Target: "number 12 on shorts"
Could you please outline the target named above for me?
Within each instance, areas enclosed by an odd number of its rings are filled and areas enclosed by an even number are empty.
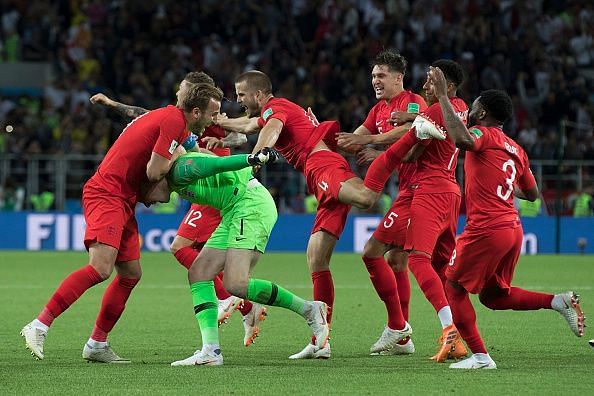
[[[194,222],[198,220],[202,217],[202,214],[200,210],[190,210],[184,220],[184,223],[189,225],[192,227],[197,227],[197,224]]]

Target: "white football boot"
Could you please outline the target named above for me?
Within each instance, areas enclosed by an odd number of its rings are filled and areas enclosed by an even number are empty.
[[[126,364],[131,363],[131,360],[119,357],[113,350],[108,343],[102,347],[94,347],[86,343],[83,349],[82,358],[90,362],[105,363],[122,364]]]
[[[470,357],[463,360],[459,362],[450,364],[449,368],[456,369],[495,369],[497,368],[496,364],[488,354],[478,353],[470,356]]]
[[[260,331],[259,324],[266,319],[267,313],[267,308],[260,304],[256,303],[252,303],[252,308],[242,319],[245,332],[244,339],[244,345],[247,347],[254,343],[256,337],[258,337]]]
[[[26,348],[30,351],[32,356],[34,356],[36,360],[42,360],[44,357],[44,344],[47,333],[48,332],[44,330],[33,326],[31,322],[23,327],[20,334],[24,339]]]
[[[405,344],[401,344],[397,343],[393,348],[387,351],[382,351],[378,353],[371,353],[371,355],[409,355],[415,353],[415,348],[411,338],[409,337]]]
[[[561,314],[567,321],[572,332],[578,337],[582,337],[584,335],[584,331],[585,323],[584,325],[585,318],[584,314],[579,305],[579,296],[573,292],[568,292],[555,295],[551,304],[552,308]]]
[[[211,351],[205,352],[198,350],[191,356],[185,359],[173,362],[170,366],[218,366],[223,365],[223,356],[220,349],[215,349]]]
[[[415,134],[418,139],[422,140],[431,139],[444,140],[447,135],[445,129],[431,120],[419,114],[414,120],[412,125],[415,129]]]
[[[218,300],[218,326],[220,326],[224,323],[226,323],[229,318],[232,314],[243,302],[241,298],[234,296],[230,296],[229,298],[222,300]]]
[[[325,347],[320,349],[316,350],[316,346],[310,343],[301,351],[288,357],[290,359],[326,359],[330,358],[331,354],[330,342],[327,342]]]
[[[401,341],[412,334],[412,329],[408,322],[405,322],[405,327],[401,330],[394,330],[386,326],[382,334],[378,340],[371,346],[370,351],[371,354],[381,354],[390,351]]]
[[[304,314],[304,318],[305,318],[312,331],[312,333],[315,338],[315,346],[317,349],[321,349],[325,347],[329,337],[329,326],[327,320],[328,307],[326,303],[319,301],[309,301]]]

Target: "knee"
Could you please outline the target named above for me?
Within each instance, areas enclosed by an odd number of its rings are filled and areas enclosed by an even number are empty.
[[[479,294],[479,301],[486,307],[495,310],[497,309],[496,299],[497,297],[497,293],[489,290],[482,290]]]
[[[227,273],[223,278],[223,285],[226,290],[232,295],[243,298],[247,297],[247,282],[242,282],[242,281],[231,276],[227,276]]]
[[[362,192],[362,193],[359,200],[359,208],[365,210],[370,210],[373,208],[379,197],[379,194],[367,188],[365,188]]]
[[[187,246],[191,246],[177,236],[176,236],[170,246],[170,249],[171,253],[175,255],[179,250]]]
[[[396,252],[392,251],[388,254],[387,261],[394,272],[401,272],[407,270],[407,253],[400,251]]]

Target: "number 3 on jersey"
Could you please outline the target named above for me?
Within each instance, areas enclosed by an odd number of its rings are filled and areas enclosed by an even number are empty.
[[[508,172],[508,168],[511,168],[511,172],[509,176],[505,180],[506,186],[497,185],[497,195],[504,200],[508,200],[508,199],[513,192],[514,188],[514,183],[517,171],[516,172],[516,167],[514,161],[510,159],[503,163],[502,168],[503,171],[506,175]]]
[[[184,220],[184,223],[189,225],[192,227],[197,227],[195,221],[199,220],[202,216],[202,214],[200,210],[190,210]]]

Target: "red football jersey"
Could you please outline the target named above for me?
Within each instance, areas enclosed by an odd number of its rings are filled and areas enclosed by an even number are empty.
[[[183,110],[171,105],[166,107],[150,111],[136,118],[129,123],[108,151],[95,174],[91,178],[89,182],[102,189],[114,195],[129,201],[135,205],[142,183],[147,181],[146,170],[152,151],[169,160],[177,147],[189,136]]]
[[[501,223],[518,221],[518,214],[514,206],[514,189],[517,184],[523,190],[529,190],[535,186],[536,182],[529,166],[529,161],[526,153],[515,141],[506,135],[500,128],[492,127],[475,126],[469,129],[474,139],[474,150],[467,152],[464,165],[465,175],[465,196],[468,219],[467,223],[469,227],[480,227],[491,226]]]
[[[455,172],[459,150],[451,141],[447,138],[443,140],[429,139],[420,141],[426,148],[417,161],[417,168],[411,184],[417,186],[414,193],[438,193],[451,192],[460,194],[460,190],[455,177]],[[438,102],[430,106],[423,114],[427,118],[446,129],[441,108]],[[461,98],[453,97],[450,101],[455,111],[465,124],[467,123],[468,112],[468,108],[465,102]]]
[[[225,137],[226,133],[224,129],[218,125],[213,124],[205,128],[204,132],[198,139],[199,147],[206,148],[206,143],[202,142],[200,138],[207,137],[215,137],[221,139]],[[215,148],[210,150],[217,156],[230,156],[231,152],[230,148]]]
[[[335,136],[331,135],[333,131],[338,132],[339,128],[337,122],[319,124],[310,118],[302,107],[286,99],[273,97],[266,103],[262,109],[260,118],[258,120],[258,125],[263,128],[269,120],[273,118],[280,120],[283,124],[283,128],[279,137],[274,147],[284,156],[287,161],[299,171],[303,171],[306,159],[314,146],[321,140],[326,138],[335,140]],[[326,143],[332,145],[330,141]]]
[[[427,105],[424,99],[420,95],[404,90],[388,102],[381,100],[372,108],[363,124],[372,134],[380,134],[388,132],[395,127],[389,121],[392,112],[397,111],[407,111],[413,113],[423,112],[427,109]],[[398,167],[399,188],[400,194],[406,192],[416,169],[416,161],[409,163],[403,163]]]

